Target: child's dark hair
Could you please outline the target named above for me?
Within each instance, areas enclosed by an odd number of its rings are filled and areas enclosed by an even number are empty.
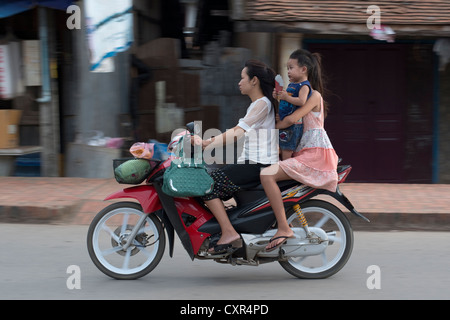
[[[274,99],[272,94],[275,87],[275,78],[276,74],[275,71],[262,62],[258,60],[252,60],[254,59],[246,61],[245,66],[247,69],[247,73],[250,79],[256,76],[259,80],[261,89],[263,93],[271,102],[273,106],[276,114],[278,111],[278,100]]]
[[[297,60],[299,66],[306,66],[307,70],[308,79],[313,89],[321,93],[322,96],[327,93],[325,86],[325,80],[322,71],[322,61],[320,53],[312,53],[307,50],[303,49],[298,49],[291,54],[289,58]],[[325,115],[328,110],[328,105],[324,100]]]

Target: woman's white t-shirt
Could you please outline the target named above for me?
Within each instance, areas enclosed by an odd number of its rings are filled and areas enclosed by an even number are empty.
[[[272,164],[277,163],[279,159],[278,150],[278,130],[275,129],[275,122],[274,109],[269,99],[265,96],[252,102],[248,108],[245,116],[239,120],[238,126],[245,130],[245,139],[242,153],[237,162],[241,163],[247,160],[258,163],[265,164]]]

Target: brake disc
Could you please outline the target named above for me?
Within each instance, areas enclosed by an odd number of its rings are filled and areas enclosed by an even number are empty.
[[[134,226],[130,225],[127,225],[123,233],[122,232],[121,234],[122,226],[117,227],[115,231],[114,232],[120,240],[120,244],[113,238],[111,238],[111,243],[113,247],[121,246],[125,245],[127,241],[129,236],[131,233]],[[136,245],[132,244],[130,247],[132,248],[131,252],[131,256],[135,255],[136,254],[140,251],[138,247],[145,247],[148,243],[148,235],[145,233],[141,233],[137,235],[136,235],[135,239],[139,244],[140,245]],[[120,250],[116,252],[119,253],[117,254],[124,256],[127,252],[123,250]]]

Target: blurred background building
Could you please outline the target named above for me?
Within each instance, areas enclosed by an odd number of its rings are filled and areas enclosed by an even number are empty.
[[[237,86],[244,62],[250,58],[263,60],[284,76],[289,54],[299,47],[321,53],[329,91],[325,96],[330,105],[326,129],[339,156],[354,168],[349,180],[353,182],[419,183],[450,183],[450,66],[450,2],[443,1],[377,1],[376,7],[368,10],[371,3],[361,0],[336,1],[202,0],[130,0],[133,38],[130,48],[112,55],[97,68],[92,65],[92,44],[88,40],[86,12],[90,1],[7,0],[0,2],[0,49],[7,47],[12,56],[21,56],[10,64],[8,73],[0,76],[0,83],[8,77],[11,88],[1,89],[0,110],[21,110],[14,153],[9,146],[0,146],[0,161],[4,174],[58,176],[103,177],[112,176],[110,159],[127,155],[127,148],[135,141],[156,140],[167,143],[173,130],[192,120],[203,120],[203,130],[216,127],[222,131],[235,125],[248,106],[248,98],[241,96]],[[78,6],[81,22],[77,29],[77,11],[66,11],[70,5]],[[113,16],[118,21],[125,18],[122,14]],[[6,168],[13,160],[15,165]]]

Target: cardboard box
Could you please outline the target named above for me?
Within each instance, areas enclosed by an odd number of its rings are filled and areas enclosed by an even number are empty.
[[[22,110],[0,110],[0,148],[13,148],[19,146],[19,124],[22,113]]]

